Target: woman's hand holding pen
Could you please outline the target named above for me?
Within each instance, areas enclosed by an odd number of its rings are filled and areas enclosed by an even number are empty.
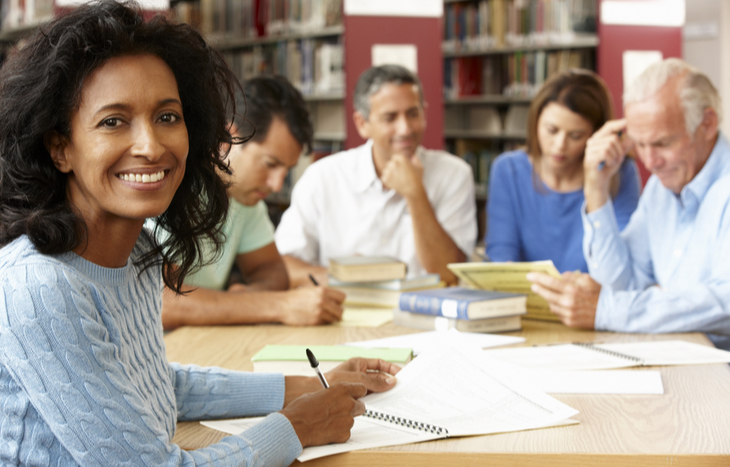
[[[280,412],[289,419],[303,447],[338,442],[345,442],[350,436],[350,430],[354,422],[354,417],[361,415],[365,412],[365,405],[359,399],[370,392],[382,392],[392,388],[397,381],[393,376],[401,370],[399,366],[377,359],[352,358],[325,374],[330,385],[329,389],[322,389],[322,384],[317,377],[289,376],[285,378],[285,396],[284,407]]]
[[[621,138],[622,134],[626,129],[626,119],[609,121],[589,138],[586,144],[584,160],[584,190],[588,212],[598,209],[608,201],[609,197],[610,180],[619,170],[627,153],[631,148],[631,141],[627,138]]]
[[[346,442],[350,436],[350,430],[354,423],[354,418],[365,413],[365,404],[358,399],[366,395],[367,390],[363,384],[355,383],[338,383],[332,385],[327,389],[322,389],[314,393],[306,394],[296,399],[280,411],[291,423],[303,447]]]

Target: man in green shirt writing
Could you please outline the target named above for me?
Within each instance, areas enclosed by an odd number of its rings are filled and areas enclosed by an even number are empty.
[[[228,218],[223,229],[226,239],[219,259],[187,277],[186,284],[191,291],[183,296],[166,290],[163,296],[163,327],[168,330],[185,325],[245,324],[275,322],[292,325],[314,325],[335,322],[341,319],[345,295],[340,291],[315,285],[289,290],[289,276],[274,242],[274,227],[269,218],[264,198],[270,193],[280,191],[289,169],[296,164],[303,149],[311,149],[313,130],[306,104],[301,95],[284,77],[256,77],[244,85],[244,98],[237,103],[237,109],[245,110],[245,119],[237,115],[231,132],[235,136],[249,136],[255,127],[255,135],[244,144],[233,144],[228,155],[232,176],[228,193],[230,200]],[[243,281],[226,287],[233,264],[238,266]]]

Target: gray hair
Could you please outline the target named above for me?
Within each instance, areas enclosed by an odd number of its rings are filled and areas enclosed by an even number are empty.
[[[398,85],[407,84],[412,84],[417,86],[421,105],[423,106],[423,95],[421,82],[417,76],[407,69],[399,65],[384,65],[370,68],[361,74],[355,87],[353,101],[355,110],[361,113],[366,120],[369,118],[370,108],[370,97],[375,94],[386,84],[394,84]]]
[[[720,96],[708,77],[695,67],[677,58],[670,58],[651,65],[635,79],[625,91],[623,96],[624,108],[629,104],[646,100],[659,91],[671,78],[680,77],[679,90],[679,99],[684,112],[685,128],[691,137],[703,120],[705,109],[712,108],[718,116],[718,121],[722,118]]]

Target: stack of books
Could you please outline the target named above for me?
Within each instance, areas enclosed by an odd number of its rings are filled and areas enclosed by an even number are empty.
[[[498,332],[521,330],[521,316],[526,313],[527,295],[470,289],[459,287],[452,287],[430,290],[404,292],[400,295],[399,306],[394,312],[394,324],[421,329],[438,330],[447,330],[452,328],[467,332]]]
[[[342,282],[330,277],[329,286],[346,293],[345,305],[394,308],[398,307],[401,292],[431,289],[444,287],[444,283],[440,279],[439,274],[429,274],[424,276],[411,279],[398,279],[374,282]]]
[[[406,279],[406,264],[390,257],[353,256],[344,258],[334,258],[330,260],[329,269],[329,286],[346,293],[345,305],[356,306],[397,308],[401,292],[439,288],[445,285],[440,279],[439,274],[430,274],[419,277]]]
[[[356,256],[329,258],[328,274],[338,281],[351,283],[360,282],[375,282],[393,280],[404,279],[406,275],[406,264],[394,258],[381,256]]]

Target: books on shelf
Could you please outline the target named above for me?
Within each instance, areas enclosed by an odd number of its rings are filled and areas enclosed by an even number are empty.
[[[284,40],[224,51],[224,56],[239,80],[244,81],[262,74],[276,74],[286,76],[293,85],[304,95],[341,95],[344,91],[344,78],[343,47],[336,37],[332,39],[318,39]],[[337,127],[344,127],[341,122]]]
[[[342,24],[342,0],[201,0],[202,25],[204,34],[226,34],[232,37],[246,38],[315,32],[327,27]]]
[[[444,52],[467,51],[476,51],[507,46],[518,46],[560,44],[573,41],[579,34],[596,33],[596,0],[482,0],[478,2],[459,2],[446,4],[444,14],[444,37],[443,48]]]
[[[322,43],[315,48],[314,61],[314,72],[313,76],[314,88],[315,93],[323,94],[344,92],[345,81],[344,78],[344,52],[342,44]]]
[[[451,287],[431,290],[404,292],[400,295],[399,310],[420,314],[467,320],[500,317],[524,314],[526,310],[526,295],[482,290],[459,287]]]
[[[311,376],[313,372],[306,355],[306,349],[309,348],[317,358],[320,363],[320,370],[324,372],[329,371],[350,358],[357,357],[381,359],[398,365],[402,367],[411,361],[413,354],[412,350],[407,348],[369,348],[353,346],[323,345],[267,345],[251,358],[255,372],[269,372],[282,373],[286,375],[298,375]]]
[[[506,114],[504,126],[504,130],[505,134],[520,135],[527,135],[527,123],[529,107],[521,105],[511,105]]]
[[[480,56],[458,57],[445,58],[444,67],[444,96],[449,99],[479,95],[499,95],[516,99],[532,98],[548,78],[560,72],[573,68],[594,69],[594,52],[591,48],[577,49],[566,49],[556,50],[517,51],[512,53]]]
[[[490,357],[478,348],[466,347],[445,347],[425,351],[397,374],[398,384],[388,392],[368,394],[361,399],[368,409],[364,416],[356,417],[348,442],[305,448],[297,460],[302,462],[325,456],[353,450],[412,443],[442,438],[517,431],[578,423],[570,419],[577,411],[532,386],[511,381],[508,377],[513,367]],[[238,435],[260,419],[240,419],[202,422],[206,426]]]
[[[393,323],[402,326],[425,330],[446,331],[450,329],[455,329],[462,332],[494,333],[499,332],[517,331],[522,328],[520,315],[468,320],[435,316],[409,312],[394,308],[393,311]]]
[[[54,11],[54,0],[4,0],[0,9],[0,27],[3,31],[33,26],[49,20],[53,17]]]
[[[341,282],[374,282],[405,278],[406,274],[406,264],[394,258],[381,256],[346,256],[348,257],[329,258],[328,274]]]
[[[527,280],[526,275],[530,272],[540,272],[556,277],[561,277],[551,260],[532,262],[489,262],[455,263],[449,264],[448,268],[459,277],[463,284],[480,289],[523,294],[527,294],[527,313],[524,318],[539,319],[553,321],[560,321],[557,315],[550,311],[548,303],[540,296],[531,291],[531,282]]]

